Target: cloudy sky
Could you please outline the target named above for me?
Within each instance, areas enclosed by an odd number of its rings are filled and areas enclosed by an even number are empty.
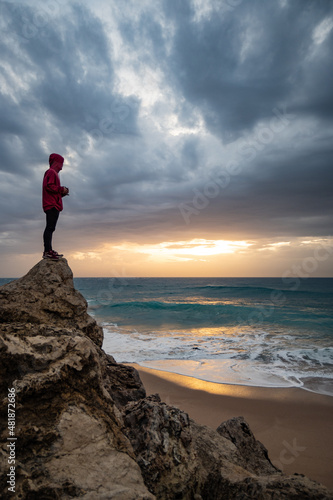
[[[41,207],[41,182],[52,151],[66,157],[60,183],[70,188],[54,237],[54,248],[64,253],[76,276],[302,276],[333,276],[332,200],[333,134],[333,1],[327,0],[105,0],[83,1],[47,0],[1,0],[0,83],[1,116],[0,135],[0,276],[17,277],[28,271],[41,257],[45,216]]]

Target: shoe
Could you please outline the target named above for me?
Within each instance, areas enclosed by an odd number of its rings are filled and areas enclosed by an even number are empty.
[[[52,250],[48,252],[44,252],[43,255],[43,259],[58,260],[59,260],[59,256]]]
[[[63,256],[63,254],[60,254],[56,251],[52,250],[54,254],[58,256],[60,258],[64,257]]]

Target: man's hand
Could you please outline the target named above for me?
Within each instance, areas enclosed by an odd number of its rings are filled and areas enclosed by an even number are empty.
[[[69,194],[69,189],[67,187],[63,187],[63,191],[62,196],[70,195]]]

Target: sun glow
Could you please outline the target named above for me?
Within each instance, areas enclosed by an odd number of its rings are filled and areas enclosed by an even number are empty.
[[[90,259],[97,260],[101,261],[102,259],[101,255],[98,253],[93,251],[89,251],[87,252],[74,252],[72,255],[73,259],[77,260],[81,260]]]
[[[253,244],[245,241],[212,240],[200,239],[193,239],[189,241],[165,242],[154,244],[146,244],[142,245],[134,244],[126,244],[116,247],[121,250],[126,250],[139,253],[148,254],[152,259],[165,260],[181,261],[198,260],[198,257],[207,257],[222,254],[231,254],[246,249]]]
[[[206,277],[211,276],[236,277],[259,276],[282,276],[286,273],[292,273],[305,263],[316,262],[316,272],[312,275],[326,276],[331,274],[330,261],[333,254],[333,238],[305,238],[284,239],[280,241],[268,240],[231,240],[196,238],[181,240],[142,243],[127,241],[112,242],[108,241],[96,246],[85,248],[75,252],[66,252],[66,256],[73,265],[73,271],[76,276],[84,276],[103,277],[110,276],[131,277],[135,276],[146,277]]]

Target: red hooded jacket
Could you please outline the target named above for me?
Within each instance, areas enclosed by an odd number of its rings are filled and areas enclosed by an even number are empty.
[[[58,173],[62,168],[64,158],[60,155],[52,153],[49,158],[50,168],[45,172],[43,182],[43,187],[42,200],[44,213],[45,212],[50,209],[55,208],[59,211],[63,210],[62,196],[64,193],[64,187],[60,185],[60,181]]]

